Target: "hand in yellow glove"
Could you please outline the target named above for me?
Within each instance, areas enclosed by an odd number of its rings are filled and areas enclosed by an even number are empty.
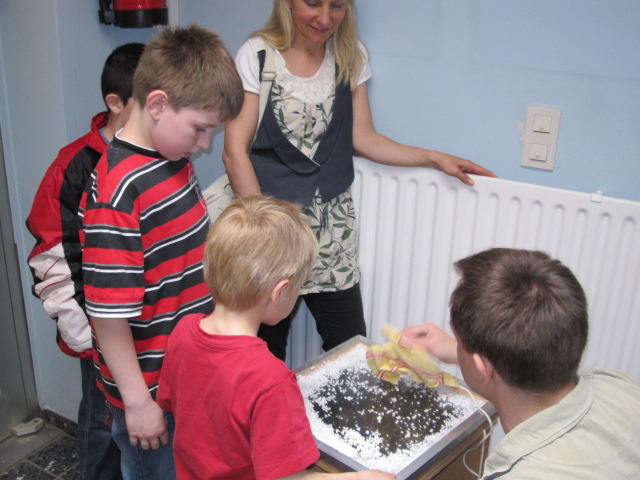
[[[458,383],[455,377],[441,371],[424,349],[412,347],[404,347],[399,344],[400,334],[393,327],[386,325],[383,329],[383,334],[389,341],[383,345],[373,345],[368,348],[366,356],[368,364],[376,376],[395,385],[401,375],[410,373],[415,380],[421,382],[430,387],[436,387],[440,385],[456,386]]]

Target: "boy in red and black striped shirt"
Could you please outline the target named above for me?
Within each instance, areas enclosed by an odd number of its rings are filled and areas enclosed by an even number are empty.
[[[126,125],[115,137],[93,172],[91,185],[85,194],[83,216],[83,267],[87,311],[90,316],[96,349],[94,361],[100,371],[99,383],[112,407],[113,418],[112,435],[122,453],[124,478],[175,478],[171,447],[160,448],[170,444],[173,422],[171,416],[165,416],[155,401],[155,393],[168,337],[179,320],[188,313],[211,313],[213,306],[202,272],[203,249],[209,225],[206,209],[190,160],[199,149],[208,149],[212,131],[225,121],[238,115],[243,101],[242,85],[233,62],[220,38],[210,30],[194,26],[186,28],[163,29],[145,48],[134,77],[134,108]]]

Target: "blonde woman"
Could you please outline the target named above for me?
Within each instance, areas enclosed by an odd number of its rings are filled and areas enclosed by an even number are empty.
[[[314,317],[325,351],[358,334],[366,334],[359,284],[360,275],[356,247],[356,221],[350,187],[354,177],[353,154],[376,162],[392,165],[433,167],[468,184],[473,183],[467,173],[494,176],[492,172],[468,160],[431,150],[400,144],[378,133],[373,126],[366,83],[371,76],[366,50],[358,38],[355,0],[274,0],[273,11],[267,24],[244,43],[237,54],[236,64],[243,82],[245,95],[242,112],[226,126],[223,159],[234,193],[239,196],[266,194],[300,204],[319,242],[320,252],[309,279],[302,287],[301,294]],[[275,75],[266,107],[259,125],[259,97],[262,66],[267,47],[275,50]],[[273,327],[263,327],[260,333],[276,356],[284,359],[290,318]]]

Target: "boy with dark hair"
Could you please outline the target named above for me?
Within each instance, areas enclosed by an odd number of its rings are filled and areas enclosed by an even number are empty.
[[[270,352],[265,341],[257,337],[260,324],[275,325],[290,313],[298,297],[301,285],[307,279],[318,250],[317,240],[298,208],[283,200],[260,196],[236,199],[220,216],[210,230],[205,249],[205,277],[217,306],[211,315],[198,314],[185,317],[170,338],[158,393],[158,402],[166,411],[175,412],[176,432],[174,446],[177,472],[180,479],[220,478],[239,480],[289,478],[323,478],[330,475],[306,470],[319,456],[305,411],[304,403],[294,373]],[[374,471],[342,474],[341,479],[390,479],[396,476]]]
[[[91,317],[96,349],[94,361],[100,370],[99,385],[113,409],[112,435],[122,453],[122,467],[125,478],[176,478],[170,445],[173,425],[171,416],[165,416],[154,400],[168,336],[183,316],[194,313],[211,313],[213,305],[202,274],[202,255],[209,223],[205,205],[189,158],[199,150],[208,148],[213,130],[240,112],[243,98],[242,85],[232,60],[219,36],[208,29],[192,26],[185,28],[166,28],[160,31],[145,48],[134,77],[134,105],[129,121],[116,136],[94,170],[92,185],[85,194],[83,267],[87,310]]]
[[[105,100],[109,94],[115,94],[122,100],[124,105],[128,105],[128,101],[133,95],[133,76],[141,55],[145,45],[141,43],[130,43],[117,48],[112,53],[107,59],[101,75],[101,91],[106,104],[109,100]],[[132,104],[129,107],[131,110]]]
[[[82,256],[78,231],[82,227],[78,209],[81,196],[89,181],[90,174],[116,131],[123,127],[129,116],[132,106],[133,75],[144,47],[142,43],[130,43],[116,48],[105,61],[101,78],[102,97],[108,110],[93,116],[90,132],[61,149],[57,157],[47,170],[35,196],[30,214],[27,219],[27,227],[37,242],[27,259],[34,278],[33,291],[42,301],[49,316],[57,321],[57,342],[63,353],[80,358],[82,381],[82,395],[78,415],[79,464],[82,479],[120,479],[120,454],[104,421],[108,414],[103,393],[97,388],[95,372],[92,363],[91,331],[84,304],[84,287],[81,268]]]
[[[459,364],[468,386],[495,404],[505,435],[487,459],[483,478],[544,479],[568,479],[637,478],[640,474],[640,419],[640,388],[628,376],[609,369],[593,368],[577,373],[588,335],[587,303],[582,287],[568,268],[542,252],[506,249],[492,249],[461,260],[455,264],[461,278],[450,299],[451,325],[455,339],[431,323],[405,328],[400,341],[405,346],[421,346],[444,362]]]

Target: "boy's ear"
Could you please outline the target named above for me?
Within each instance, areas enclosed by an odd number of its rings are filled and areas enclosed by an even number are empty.
[[[279,281],[272,290],[270,296],[271,301],[276,305],[278,305],[280,301],[282,295],[286,288],[290,283],[290,279],[284,279]]]
[[[479,375],[480,381],[484,384],[489,383],[495,374],[495,370],[492,363],[485,357],[475,352],[472,356],[475,368]]]
[[[164,91],[160,90],[154,90],[148,94],[147,99],[146,107],[151,117],[156,121],[169,103],[168,95]]]
[[[105,98],[105,102],[111,114],[116,115],[120,115],[125,107],[124,103],[119,95],[114,93],[108,93]]]

